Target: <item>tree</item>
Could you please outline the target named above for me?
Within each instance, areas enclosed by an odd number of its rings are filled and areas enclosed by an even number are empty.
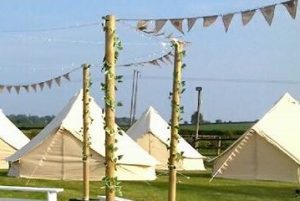
[[[192,115],[191,118],[191,124],[196,124],[197,122],[197,116],[198,114],[196,110]],[[200,113],[200,116],[199,123],[203,123],[204,121],[202,113]]]

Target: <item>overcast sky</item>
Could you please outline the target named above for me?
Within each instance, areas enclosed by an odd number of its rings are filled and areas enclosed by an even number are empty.
[[[202,28],[202,19],[198,20],[191,31],[187,33],[186,20],[184,24],[184,36],[168,23],[162,30],[167,34],[172,33],[191,43],[186,48],[187,54],[183,61],[187,64],[183,74],[183,79],[187,81],[185,93],[182,98],[182,103],[185,107],[184,120],[189,121],[192,113],[196,110],[197,94],[194,87],[199,86],[203,87],[201,111],[206,120],[242,121],[259,119],[285,92],[289,92],[293,97],[300,99],[300,68],[299,64],[300,42],[300,21],[298,16],[294,21],[282,5],[277,5],[272,25],[268,25],[261,13],[257,11],[252,21],[246,26],[242,26],[240,14],[236,14],[233,19],[229,31],[225,33],[221,18],[208,28]],[[137,0],[133,1],[115,0],[108,1],[86,0],[11,0],[1,1],[0,12],[0,85],[29,84],[47,80],[67,72],[85,63],[93,64],[92,79],[94,83],[92,87],[92,94],[103,108],[103,94],[100,90],[100,82],[104,80],[100,68],[104,52],[104,34],[101,28],[102,16],[113,13],[118,18],[174,18],[202,16],[220,14],[256,8],[282,2],[266,0],[230,0],[224,1],[194,0],[184,1],[180,0],[150,1]],[[151,105],[155,107],[167,121],[170,117],[170,101],[168,97],[171,87],[173,66],[168,64],[157,67],[147,65],[140,67],[121,68],[117,69],[118,74],[124,75],[124,82],[119,85],[117,97],[124,105],[117,110],[117,116],[129,116],[132,76],[134,69],[141,71],[137,101],[137,117]],[[13,89],[11,95],[6,91],[0,94],[0,106],[6,114],[54,115],[61,110],[68,101],[81,87],[81,70],[70,74],[71,82],[63,81],[61,87],[55,85],[49,90],[46,86],[43,91],[27,93],[23,89],[18,96]],[[162,38],[150,37],[137,32],[131,27],[136,23],[128,22],[118,22],[117,27],[118,35],[123,43],[124,49],[121,53],[119,64],[150,60],[159,57],[170,50],[170,45]],[[79,28],[67,28],[63,30],[50,30],[56,27],[67,27],[80,24],[94,24],[98,24]]]

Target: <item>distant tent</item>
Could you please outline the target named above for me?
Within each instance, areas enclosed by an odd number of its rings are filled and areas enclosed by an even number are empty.
[[[127,131],[128,135],[132,138],[151,155],[158,160],[162,164],[158,164],[156,168],[159,169],[168,169],[168,164],[169,152],[166,146],[170,144],[170,129],[168,124],[158,113],[154,108],[150,106],[142,115]],[[183,153],[183,160],[177,164],[179,170],[205,170],[203,162],[204,157],[190,145],[189,145],[181,136],[179,140],[178,151]]]
[[[34,138],[27,145],[7,159],[12,164],[8,174],[11,176],[31,178],[56,179],[67,180],[82,180],[82,130],[83,124],[82,115],[82,92],[73,97],[70,101],[56,117]],[[116,155],[124,155],[119,161],[117,167],[117,175],[119,180],[153,180],[156,178],[155,171],[155,166],[157,161],[148,154],[131,139],[127,134],[122,131],[122,135],[117,134],[117,145],[118,149]],[[103,125],[104,121],[101,108],[97,105],[93,98],[91,98],[90,107],[90,117],[92,121],[90,128],[91,155],[90,162],[90,180],[101,180],[105,175],[105,134]]]
[[[4,114],[0,108],[0,169],[7,169],[8,167],[8,162],[4,159],[13,154],[22,147],[30,141]]]
[[[300,106],[299,102],[286,93],[255,125],[244,134],[231,146],[221,154],[221,155],[214,159],[213,176],[228,178],[244,179],[272,180],[294,182],[300,183],[300,148],[299,144],[300,140]]]

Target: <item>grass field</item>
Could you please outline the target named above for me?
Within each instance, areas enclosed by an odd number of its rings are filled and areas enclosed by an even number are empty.
[[[295,196],[294,192],[297,187],[296,184],[276,182],[256,181],[245,181],[222,179],[216,179],[211,183],[209,183],[210,175],[207,173],[187,173],[183,176],[179,175],[178,177],[179,181],[177,191],[177,201],[292,201],[299,200]],[[148,182],[122,182],[124,198],[129,198],[138,201],[167,201],[168,183],[167,184],[168,177],[165,175],[160,175],[156,181]],[[5,171],[1,171],[0,174],[1,185],[10,185],[50,187],[58,187],[66,189],[63,193],[59,194],[59,201],[67,201],[71,198],[81,198],[82,185],[81,182],[71,181],[55,181],[22,179],[7,177]],[[21,198],[46,199],[45,195],[37,193],[21,193],[5,191],[0,191],[0,197],[17,197]],[[91,197],[95,197],[100,194],[104,195],[104,191],[101,187],[101,182],[91,182]],[[191,177],[187,178],[184,176]]]
[[[201,130],[204,131],[216,130],[223,131],[229,131],[238,130],[245,131],[251,127],[254,123],[255,122],[234,122],[232,123],[219,123],[201,124],[200,127],[200,132]],[[179,128],[183,129],[195,131],[196,130],[196,126],[194,125],[188,124],[190,125],[184,124],[179,126],[181,127]]]

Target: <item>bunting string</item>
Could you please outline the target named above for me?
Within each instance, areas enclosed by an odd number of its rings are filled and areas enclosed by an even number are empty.
[[[43,91],[47,86],[50,90],[53,86],[53,83],[60,87],[61,85],[62,80],[71,81],[70,74],[73,72],[78,70],[82,68],[81,66],[68,71],[68,72],[50,79],[40,82],[27,84],[15,85],[6,85],[0,84],[0,94],[5,90],[11,93],[13,88],[15,90],[18,95],[23,88],[28,93],[31,91],[37,92],[38,90]],[[159,67],[163,64],[172,63],[172,57],[174,57],[174,54],[170,51],[159,57],[150,60],[138,62],[129,63],[116,65],[118,67],[144,66],[148,64]]]
[[[296,18],[297,6],[297,0],[291,0],[264,6],[245,10],[226,13],[222,14],[218,14],[206,16],[189,17],[177,18],[150,19],[119,19],[116,21],[137,21],[136,29],[145,33],[152,34],[153,36],[158,35],[168,21],[169,21],[174,28],[181,33],[184,34],[183,25],[184,20],[187,22],[188,32],[193,28],[197,20],[202,19],[203,21],[203,27],[208,27],[212,25],[218,19],[216,18],[221,18],[226,32],[229,30],[229,27],[234,16],[238,14],[241,16],[242,22],[244,26],[248,24],[252,19],[257,12],[255,11],[260,11],[267,23],[271,26],[274,17],[275,9],[277,5],[283,5],[287,10],[290,16],[294,19]],[[155,24],[150,31],[149,24]]]
[[[147,64],[151,64],[151,65],[160,67],[161,65],[161,64],[172,63],[172,59],[170,58],[174,57],[174,53],[173,55],[172,51],[167,52],[169,53],[164,54],[164,55],[154,59],[148,60],[150,61],[144,61],[131,63],[123,64],[115,65],[118,67],[122,67],[139,66],[143,66]]]
[[[220,167],[214,174],[210,180],[208,181],[210,182],[219,174],[221,174],[226,170],[229,165],[230,162],[234,160],[234,159],[240,152],[240,151],[243,147],[248,141],[251,137],[252,135],[253,137],[254,132],[255,131],[251,130],[250,131],[246,133],[243,137],[243,138],[236,147],[230,154]]]
[[[5,89],[10,93],[11,93],[13,88],[16,92],[18,94],[20,93],[21,89],[23,89],[27,92],[33,91],[36,92],[39,88],[42,92],[46,85],[50,90],[54,81],[57,85],[57,86],[61,86],[61,81],[64,79],[68,81],[71,81],[70,77],[70,73],[82,68],[83,67],[77,67],[79,68],[75,68],[68,72],[50,79],[45,81],[35,83],[16,85],[6,85],[0,84],[0,93],[2,93]]]

